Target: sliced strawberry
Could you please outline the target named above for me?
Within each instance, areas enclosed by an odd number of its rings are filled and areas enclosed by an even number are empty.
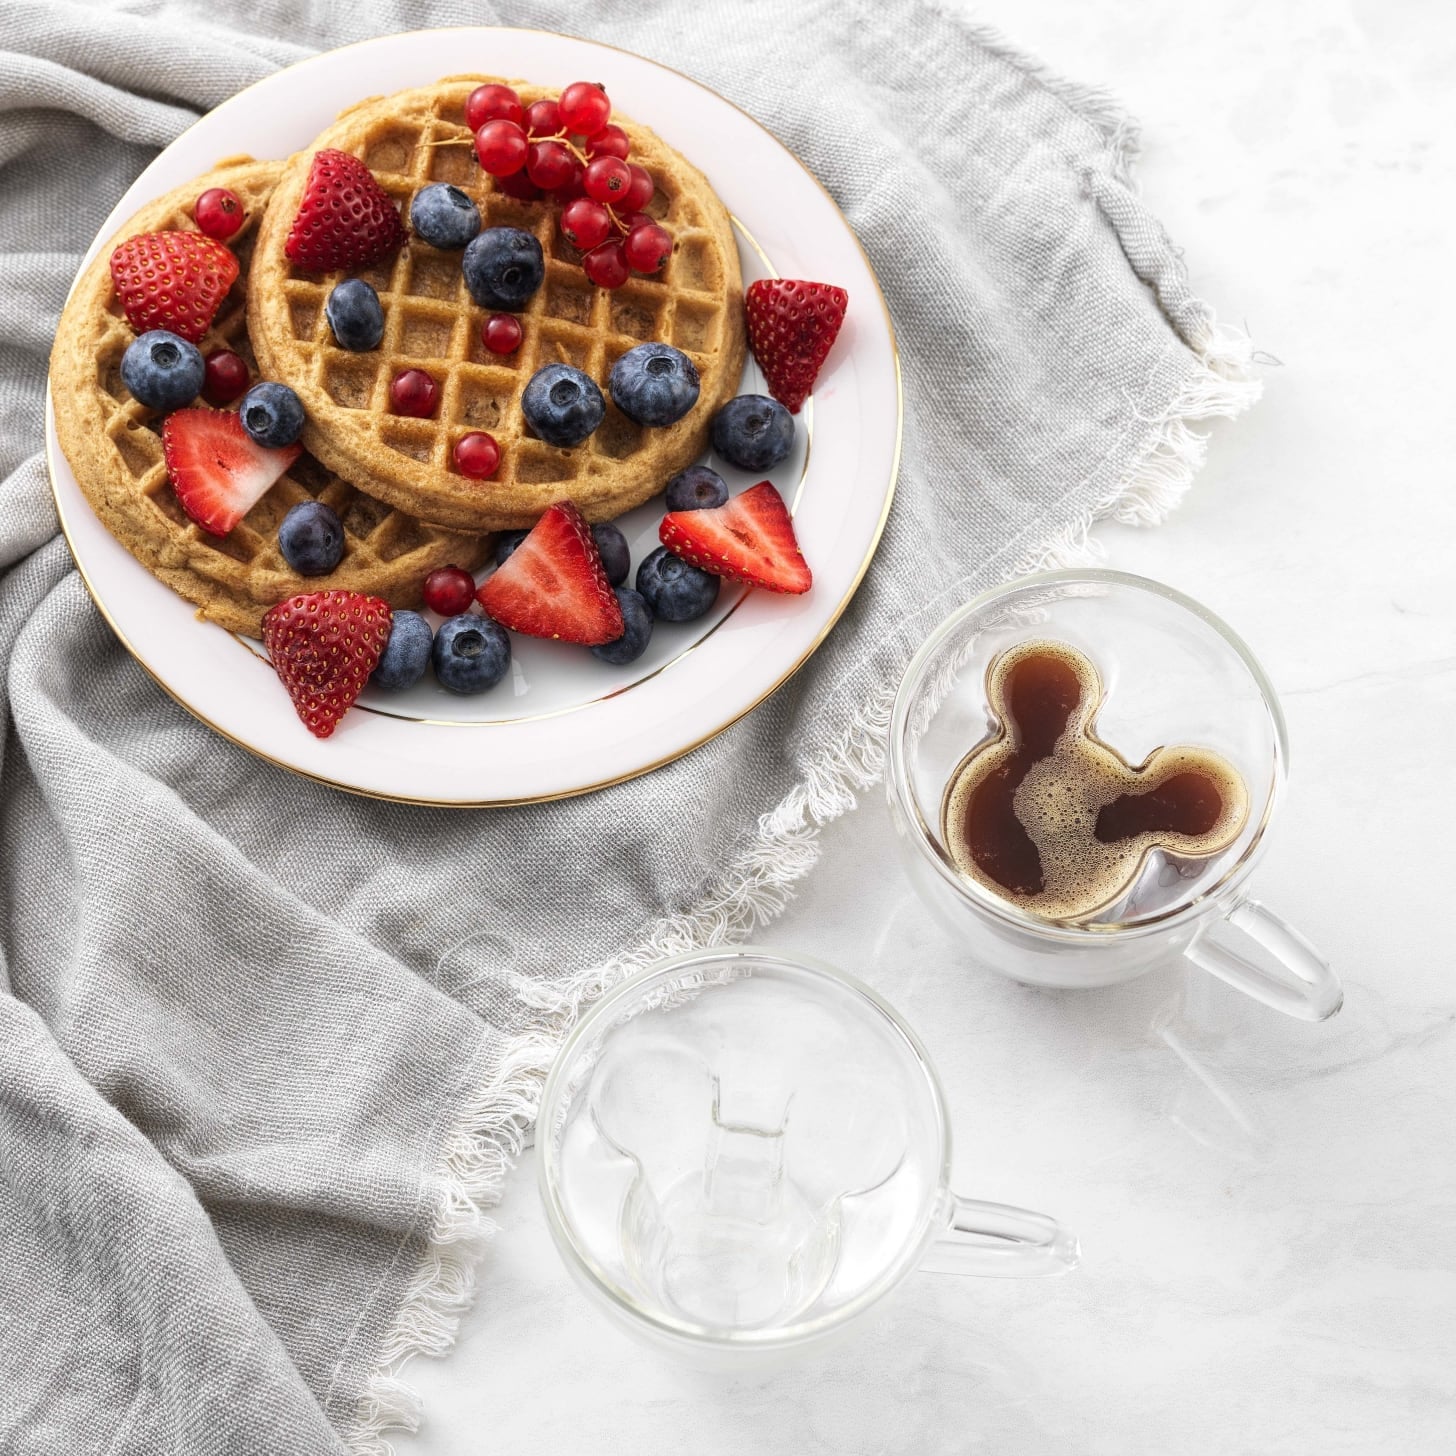
[[[163,420],[162,435],[165,464],[174,491],[185,512],[204,529],[218,536],[227,535],[301,454],[301,444],[271,449],[259,445],[249,437],[236,413],[189,407],[172,413]]]
[[[519,546],[479,589],[476,598],[487,614],[509,629],[528,635],[591,645],[616,641],[625,631],[619,603],[607,577],[590,527],[573,504],[565,500],[549,507]]]
[[[389,641],[393,617],[389,605],[380,598],[339,590],[300,594],[273,607],[263,618],[264,643],[271,660],[303,723],[315,736],[327,739],[361,692]]]
[[[848,297],[843,288],[804,280],[766,279],[753,282],[746,292],[746,320],[750,347],[767,379],[770,393],[795,415],[800,411],[838,334],[846,313]]]
[[[362,160],[336,149],[322,149],[313,158],[303,195],[284,247],[287,257],[303,270],[318,272],[366,268],[399,247],[405,240],[405,232],[397,208]]]
[[[110,273],[128,324],[139,334],[154,329],[166,329],[195,344],[202,339],[239,272],[238,258],[223,244],[196,232],[167,231],[135,235],[117,246],[110,256]]]
[[[809,590],[813,577],[798,545],[789,514],[776,487],[764,480],[718,508],[667,513],[660,525],[660,541],[675,554],[709,573],[780,593],[801,594]]]

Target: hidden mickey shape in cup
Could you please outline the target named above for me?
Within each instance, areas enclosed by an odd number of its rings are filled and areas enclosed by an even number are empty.
[[[752,948],[734,948],[679,956],[620,986],[587,1012],[566,1043],[547,1081],[538,1130],[540,1186],[553,1236],[571,1272],[630,1328],[680,1351],[715,1356],[804,1346],[844,1326],[918,1267],[946,1272],[1012,1276],[1062,1273],[1077,1264],[1077,1241],[1051,1219],[1024,1210],[960,1198],[949,1192],[950,1136],[939,1082],[920,1042],[892,1009],[869,989],[823,963]]]
[[[1213,614],[1171,588],[1124,573],[1091,569],[1048,572],[1018,579],[973,599],[939,626],[908,666],[891,718],[887,790],[904,862],[916,890],[979,964],[1025,983],[1070,988],[1105,986],[1130,979],[1181,956],[1273,1008],[1307,1021],[1324,1020],[1342,1005],[1341,985],[1325,960],[1298,932],[1244,891],[1285,787],[1289,751],[1284,721],[1272,686],[1244,643]],[[1000,728],[987,703],[986,672],[999,655],[1030,641],[1051,641],[1074,648],[1095,663],[1106,692],[1098,711],[1098,733],[1135,764],[1169,743],[1195,744],[1228,760],[1247,788],[1248,811],[1238,835],[1224,851],[1198,860],[1150,852],[1132,886],[1096,917],[1072,922],[1040,917],[958,870],[942,829],[942,805],[948,784],[970,751]]]

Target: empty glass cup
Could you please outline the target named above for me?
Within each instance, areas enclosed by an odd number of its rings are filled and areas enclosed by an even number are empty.
[[[1027,576],[977,596],[941,624],[911,661],[898,693],[891,722],[887,788],[904,861],[918,893],[980,965],[1026,983],[1071,988],[1102,986],[1130,979],[1181,956],[1266,1004],[1300,1019],[1320,1021],[1340,1009],[1342,988],[1326,960],[1290,925],[1245,890],[1283,793],[1288,761],[1287,733],[1274,690],[1246,645],[1211,612],[1167,586],[1112,570],[1073,569]],[[1214,750],[1236,767],[1248,791],[1249,813],[1239,838],[1224,852],[1203,860],[1178,860],[1153,852],[1131,889],[1091,923],[1062,923],[1038,917],[970,879],[955,867],[942,825],[942,803],[949,782],[965,755],[997,727],[987,702],[986,671],[1001,651],[1038,638],[1076,647],[1097,665],[1104,689],[1097,715],[1097,735],[1135,765],[1161,745],[1183,742]]]
[[[624,983],[589,1010],[567,1040],[547,1080],[537,1134],[540,1186],[554,1240],[577,1279],[632,1329],[680,1350],[735,1359],[743,1352],[805,1345],[838,1329],[894,1288],[913,1268],[982,1275],[1062,1274],[1078,1262],[1077,1242],[1053,1220],[1024,1210],[960,1198],[947,1189],[952,1148],[941,1086],[920,1042],[876,993],[826,964],[748,947],[684,954]]]

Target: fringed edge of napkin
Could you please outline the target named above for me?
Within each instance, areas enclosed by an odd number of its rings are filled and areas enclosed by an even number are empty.
[[[837,740],[815,755],[801,783],[760,819],[755,836],[693,911],[659,921],[632,952],[548,985],[522,981],[518,994],[542,1016],[542,1029],[516,1041],[495,1073],[460,1110],[433,1182],[436,1218],[429,1249],[385,1341],[346,1439],[353,1456],[393,1456],[388,1431],[418,1429],[422,1400],[399,1372],[412,1356],[442,1356],[453,1347],[460,1319],[473,1304],[482,1243],[495,1231],[484,1210],[499,1204],[505,1181],[530,1133],[545,1076],[562,1040],[585,1005],[628,976],[672,954],[739,941],[780,914],[818,858],[821,829],[850,810],[883,777],[897,673],[888,686],[863,705]],[[1209,436],[1194,423],[1239,415],[1259,397],[1263,384],[1251,375],[1257,357],[1245,332],[1216,323],[1212,310],[1188,292],[1182,268],[1170,248],[1144,276],[1199,366],[1187,385],[1149,425],[1136,463],[1121,480],[1046,543],[1021,557],[1011,574],[1098,562],[1104,553],[1089,533],[1101,519],[1144,527],[1158,524],[1181,502],[1205,456]],[[1110,179],[1127,190],[1116,205],[1138,209],[1129,172],[1137,149],[1137,125],[1104,90],[1063,80],[984,26],[967,26],[982,45],[1030,74],[1084,117],[1104,138]]]

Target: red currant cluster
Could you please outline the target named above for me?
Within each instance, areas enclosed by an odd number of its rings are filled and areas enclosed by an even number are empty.
[[[550,196],[562,204],[561,229],[568,242],[583,253],[582,266],[594,285],[619,288],[634,270],[646,274],[658,273],[671,253],[672,241],[667,231],[643,211],[656,189],[647,169],[628,161],[631,145],[623,129],[610,123],[611,104],[600,84],[575,81],[556,100],[542,99],[525,108],[513,88],[495,83],[478,86],[466,101],[465,116],[479,161],[507,195],[525,201]]]

